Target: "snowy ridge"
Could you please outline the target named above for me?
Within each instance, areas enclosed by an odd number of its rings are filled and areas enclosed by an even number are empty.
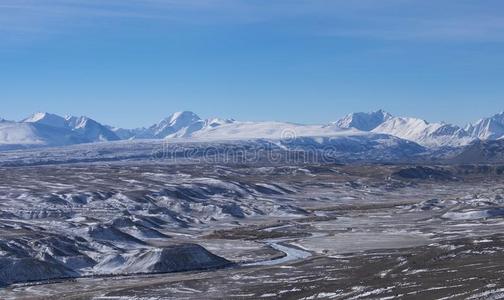
[[[71,116],[62,117],[54,114],[38,112],[18,123],[20,127],[28,127],[37,129],[31,137],[24,139],[25,144],[32,144],[32,142],[37,141],[37,144],[48,146],[56,146],[83,143],[110,141],[121,140],[116,134],[105,126],[87,117],[83,116],[79,117]],[[47,137],[48,134],[55,131],[59,131],[59,135],[53,135]],[[11,141],[11,145],[15,141]]]
[[[229,124],[235,121],[231,119],[225,119],[215,118],[204,120],[194,113],[187,111],[177,112],[147,128],[127,129],[112,127],[107,127],[122,139],[157,139],[190,137],[193,133],[204,129],[217,127],[225,124]]]
[[[78,117],[71,116],[66,118],[66,123],[68,127],[70,127],[72,131],[80,135],[93,142],[98,141],[113,141],[121,139],[117,135],[106,127],[99,123],[87,117],[82,116]]]
[[[31,123],[40,124],[48,126],[60,128],[64,128],[67,127],[67,120],[64,118],[54,114],[39,112],[36,113],[27,118],[22,121],[24,123]]]
[[[376,127],[371,131],[378,133],[389,134],[401,138],[417,142],[422,145],[433,147],[446,146],[460,146],[469,144],[473,139],[461,127],[443,123],[429,123],[425,120],[414,118],[406,118],[396,117],[388,120]]]
[[[458,126],[442,122],[436,123],[431,123],[419,118],[403,117],[394,117],[390,114],[382,110],[369,113],[356,113],[350,114],[335,122],[339,127],[352,128],[379,133],[392,135],[397,137],[415,142],[423,146],[432,148],[449,147],[459,147],[468,145],[477,140],[496,140],[504,138],[504,113],[497,114],[489,118],[482,119],[475,123],[468,125],[465,129]]]
[[[272,139],[294,139],[300,137],[342,136],[355,135],[368,135],[368,133],[353,129],[343,129],[333,125],[303,125],[291,123],[273,122],[232,122],[234,123],[224,124],[214,127],[205,127],[200,130],[193,133],[188,136],[193,138],[221,140],[261,139],[259,138]]]
[[[188,111],[176,112],[152,126],[133,129],[126,129],[104,125],[90,118],[70,116],[64,117],[48,113],[36,113],[19,122],[0,120],[0,150],[5,150],[49,146],[62,146],[85,143],[117,141],[118,140],[165,139],[205,140],[210,141],[264,139],[289,140],[305,137],[343,137],[358,136],[371,138],[373,134],[387,135],[414,142],[426,147],[432,148],[465,146],[477,140],[498,140],[504,138],[504,113],[497,114],[489,118],[482,119],[464,128],[445,123],[430,123],[422,119],[406,117],[395,117],[382,109],[374,112],[366,113],[361,112],[349,114],[339,120],[326,125],[306,125],[284,122],[269,121],[265,122],[248,122],[217,118],[203,119],[193,112]]]
[[[466,127],[466,131],[472,136],[476,137],[482,140],[496,140],[504,138],[504,112],[495,115],[491,117],[480,120],[474,124],[471,124]]]
[[[0,149],[7,150],[46,146],[60,146],[76,144],[88,142],[86,139],[74,134],[69,129],[47,126],[42,124],[30,123],[22,123],[6,121],[0,123]]]

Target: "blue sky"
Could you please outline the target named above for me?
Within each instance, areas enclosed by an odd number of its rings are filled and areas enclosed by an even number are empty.
[[[149,125],[175,111],[191,109],[203,117],[219,116],[245,120],[274,120],[307,123],[323,123],[335,120],[349,112],[384,109],[396,115],[418,116],[431,121],[444,121],[463,124],[504,110],[504,2],[495,0],[171,0],[0,0],[0,116],[9,119],[20,119],[35,111],[46,111],[62,114],[83,114],[118,126],[133,127]]]

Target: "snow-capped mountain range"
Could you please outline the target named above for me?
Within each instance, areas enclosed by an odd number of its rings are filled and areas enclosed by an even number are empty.
[[[61,117],[53,114],[45,113],[37,113],[19,122],[10,121],[4,120],[0,121],[0,149],[12,149],[41,146],[57,146],[104,141],[111,141],[120,140],[117,135],[99,123],[87,117]]]
[[[384,122],[372,130],[374,132],[388,134],[405,139],[413,141],[425,146],[435,147],[442,146],[461,146],[470,143],[474,138],[469,135],[465,130],[457,126],[444,123],[429,123],[423,119],[412,118],[394,117]]]
[[[434,148],[447,146],[452,147],[465,146],[478,139],[483,140],[495,140],[504,138],[504,113],[497,114],[491,117],[480,120],[474,124],[469,124],[465,129],[458,126],[442,122],[438,123],[430,123],[422,119],[409,117],[394,117],[388,113],[381,110],[371,113],[354,113],[348,115],[335,123],[342,127],[353,127],[372,132],[392,135],[404,139],[412,141],[424,146]]]
[[[284,122],[246,122],[219,118],[203,119],[194,113],[189,111],[177,112],[149,127],[133,129],[125,129],[104,125],[88,117],[60,116],[48,113],[36,113],[19,122],[0,119],[0,149],[4,150],[48,146],[61,146],[86,143],[147,139],[200,140],[240,140],[263,139],[281,140],[305,137],[344,137],[355,136],[364,137],[389,136],[417,143],[425,147],[431,148],[464,146],[476,140],[495,140],[504,139],[504,112],[481,120],[464,128],[444,123],[430,123],[422,119],[406,117],[396,117],[382,110],[369,113],[352,113],[332,123],[321,125],[306,125]]]

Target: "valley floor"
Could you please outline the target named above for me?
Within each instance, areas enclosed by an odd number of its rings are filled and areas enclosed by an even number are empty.
[[[0,168],[0,271],[0,299],[397,299],[499,299],[504,297],[503,267],[504,263],[504,176],[497,166],[326,165],[303,165],[279,166],[168,164],[136,163],[70,165]]]

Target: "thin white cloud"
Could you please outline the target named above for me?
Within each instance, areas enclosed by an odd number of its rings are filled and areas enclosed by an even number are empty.
[[[0,35],[5,34],[24,36],[36,33],[56,33],[70,31],[79,26],[98,26],[119,20],[138,19],[147,22],[161,22],[186,25],[231,25],[239,24],[272,23],[272,31],[278,26],[298,34],[313,34],[340,37],[365,38],[392,40],[412,40],[435,41],[443,40],[482,41],[504,41],[504,22],[502,17],[504,6],[497,1],[446,0],[434,1],[420,0],[182,0],[3,0],[0,4]]]
[[[342,27],[335,26],[328,28],[324,28],[319,31],[320,35],[340,37],[357,38],[368,38],[378,40],[400,40],[433,41],[437,42],[441,41],[480,42],[495,42],[504,41],[504,23],[499,20],[493,20],[490,18],[482,18],[478,20],[419,20],[415,21],[405,20],[398,21],[393,24],[376,24],[381,22],[369,22],[366,26]]]

